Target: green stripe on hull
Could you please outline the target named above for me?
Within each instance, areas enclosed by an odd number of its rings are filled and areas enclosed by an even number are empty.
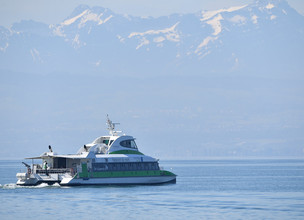
[[[161,171],[160,171],[162,176],[177,176],[175,174],[169,171],[163,170]]]
[[[138,151],[130,150],[118,150],[120,151],[116,151],[109,153],[112,154],[131,154],[144,155],[144,154]]]
[[[150,170],[152,171],[125,171],[99,172],[93,172],[86,174],[88,173],[79,173],[79,178],[103,178],[122,177],[136,177],[155,176],[174,176],[176,175],[168,171],[154,170]]]

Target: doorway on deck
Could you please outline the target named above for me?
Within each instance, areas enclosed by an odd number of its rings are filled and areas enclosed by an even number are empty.
[[[66,158],[54,158],[54,168],[66,168]]]

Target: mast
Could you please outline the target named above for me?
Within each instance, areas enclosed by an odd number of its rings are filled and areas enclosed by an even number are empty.
[[[109,118],[108,113],[107,115],[107,122],[108,128],[110,135],[114,136],[118,134],[116,133],[122,132],[120,131],[116,131],[115,129],[115,125],[121,124],[119,123],[113,123]]]

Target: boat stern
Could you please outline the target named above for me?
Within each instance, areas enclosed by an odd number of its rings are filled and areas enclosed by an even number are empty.
[[[37,185],[39,181],[39,179],[34,176],[31,175],[27,173],[17,173],[16,175],[17,179],[18,179],[16,184],[22,186],[30,186]]]

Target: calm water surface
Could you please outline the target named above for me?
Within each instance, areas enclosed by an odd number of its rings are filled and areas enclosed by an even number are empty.
[[[8,161],[0,160],[0,219],[73,219],[77,218],[84,219],[304,219],[304,160],[210,160],[188,161],[161,161],[161,165],[177,174],[177,184],[150,186],[129,186],[73,187],[47,186],[43,184],[35,187],[17,187],[15,174],[23,168],[20,161]]]

